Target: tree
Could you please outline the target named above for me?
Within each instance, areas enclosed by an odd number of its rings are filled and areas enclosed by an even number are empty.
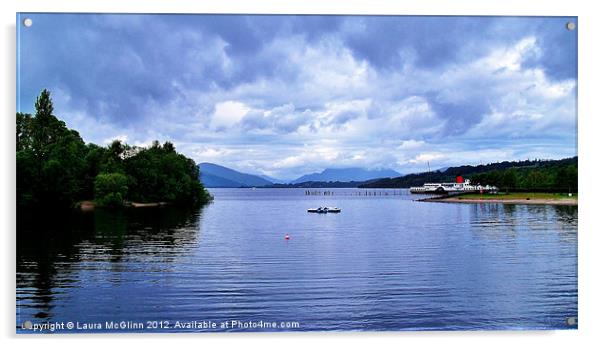
[[[126,158],[124,162],[126,173],[132,177],[132,190],[131,199],[137,201],[161,201],[179,204],[193,204],[207,202],[209,197],[199,180],[199,169],[194,161],[176,152],[174,145],[167,141],[162,147],[156,140],[151,147],[142,149],[134,156]]]
[[[16,147],[17,151],[25,149],[30,148],[31,144],[32,114],[26,114],[18,112],[16,116]]]
[[[555,184],[557,187],[566,189],[574,192],[577,191],[577,186],[578,182],[577,171],[576,167],[573,165],[569,165],[571,166],[563,167],[556,173]]]
[[[123,162],[123,156],[126,150],[127,150],[127,146],[123,144],[120,140],[114,140],[109,146],[105,154],[106,154],[101,164],[102,166],[102,172],[117,172],[124,173]]]
[[[547,188],[551,186],[551,177],[548,173],[543,170],[532,170],[525,176],[524,184],[523,188],[530,189],[543,189]]]
[[[85,192],[84,193],[85,196],[90,197],[94,195],[94,182],[97,175],[102,172],[103,163],[104,163],[107,156],[107,149],[97,145],[91,143],[87,145],[86,154],[84,158],[85,163],[84,180],[85,180],[84,187]]]
[[[28,206],[46,204],[53,207],[70,206],[76,199],[81,197],[84,191],[84,178],[86,146],[76,131],[68,129],[64,123],[52,115],[53,107],[50,93],[44,89],[36,101],[36,112],[34,117],[22,114],[17,114],[17,204]]]
[[[518,177],[516,169],[510,168],[512,169],[505,170],[501,175],[501,177],[499,186],[506,189],[513,188],[517,186]]]
[[[96,176],[94,184],[94,200],[98,207],[119,207],[123,205],[128,189],[128,178],[124,175],[120,173],[104,173]]]
[[[53,113],[54,107],[50,96],[50,92],[45,88],[36,99],[35,105],[36,111],[36,117],[45,118],[49,118]]]
[[[38,97],[37,97],[35,105],[36,111],[35,116],[32,122],[31,132],[32,134],[32,147],[37,156],[41,159],[47,155],[48,146],[58,139],[67,129],[64,122],[61,121],[52,115],[53,110],[53,106],[49,91],[44,89]]]
[[[164,143],[163,148],[166,152],[175,152],[175,146],[170,142],[168,141]]]
[[[107,148],[91,144],[86,145],[77,131],[67,128],[66,124],[52,114],[54,109],[50,93],[44,89],[35,101],[36,112],[34,116],[17,112],[16,120],[17,202],[19,207],[73,207],[78,201],[94,198],[100,206],[117,206],[122,204],[125,199],[144,202],[155,202],[162,201],[188,205],[206,202],[211,197],[199,181],[199,169],[194,161],[178,153],[171,141],[162,145],[155,140],[150,148],[131,147],[119,141],[113,141]]]

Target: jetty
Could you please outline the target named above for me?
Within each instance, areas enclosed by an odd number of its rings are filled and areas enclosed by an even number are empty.
[[[342,196],[395,196],[408,195],[404,193],[404,189],[390,189],[384,188],[386,189],[371,190],[373,189],[362,189],[346,191],[343,190],[335,193]],[[306,190],[305,193],[306,196],[334,196],[335,192],[326,190]]]

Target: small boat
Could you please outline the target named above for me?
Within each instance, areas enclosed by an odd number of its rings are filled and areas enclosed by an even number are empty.
[[[321,207],[317,208],[311,208],[306,211],[309,213],[340,213],[341,211],[341,209],[337,207]]]

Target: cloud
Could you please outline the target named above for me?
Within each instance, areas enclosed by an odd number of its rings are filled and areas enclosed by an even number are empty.
[[[411,139],[410,140],[406,140],[402,141],[400,147],[399,145],[399,149],[404,150],[413,150],[421,147],[426,143],[423,141]]]
[[[413,164],[425,163],[436,160],[439,160],[445,157],[442,153],[422,153],[412,159],[408,161]]]
[[[218,159],[232,154],[233,152],[232,150],[224,148],[206,147],[202,147],[195,150],[194,154],[199,160],[204,162],[207,161],[214,161]]]
[[[57,115],[82,134],[85,140],[103,144],[106,139],[125,138],[135,144],[146,144],[154,140],[174,142],[181,151],[199,161],[210,161],[251,172],[290,177],[330,167],[389,167],[405,172],[421,169],[425,161],[440,166],[540,156],[551,159],[576,154],[576,33],[563,29],[567,18],[497,17],[301,16],[127,15],[31,14],[36,25],[22,32],[19,68],[21,77],[19,110],[31,113],[36,96],[43,87],[51,89]]]
[[[215,105],[215,111],[212,117],[211,123],[212,127],[219,130],[223,130],[236,124],[249,112],[249,108],[243,103],[235,101],[224,101],[226,102],[221,102]]]

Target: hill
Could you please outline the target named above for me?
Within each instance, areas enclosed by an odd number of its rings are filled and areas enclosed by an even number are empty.
[[[577,167],[578,161],[577,157],[556,160],[541,160],[509,161],[473,166],[467,165],[447,168],[443,171],[427,172],[406,175],[401,177],[382,179],[359,185],[360,188],[408,188],[412,186],[420,186],[427,182],[453,182],[456,176],[462,176],[470,179],[475,183],[496,185],[500,188],[508,190],[540,190],[544,191],[567,190],[577,191]]]
[[[251,187],[259,187],[273,184],[274,183],[256,175],[248,174],[244,173],[215,164],[211,163],[199,163],[200,174],[200,178],[204,186],[210,188],[228,188]]]
[[[288,181],[281,179],[280,179],[265,175],[257,175],[260,177],[266,179],[266,180],[274,183],[275,184],[283,184],[288,183]]]

